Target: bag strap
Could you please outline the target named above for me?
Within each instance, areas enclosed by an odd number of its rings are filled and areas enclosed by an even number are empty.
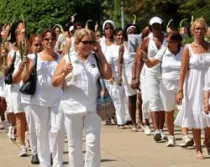
[[[166,48],[163,53],[160,61],[160,71],[162,74],[162,64],[163,56],[165,55],[167,48]]]
[[[33,73],[36,73],[37,65],[37,56],[38,58],[37,53],[35,53],[35,62],[33,70]]]
[[[95,58],[100,74],[100,78],[101,76],[101,75],[99,63],[98,58],[96,54],[97,53],[93,53],[93,55]]]
[[[15,50],[14,55],[12,61],[12,65],[14,65],[16,58],[16,52]]]

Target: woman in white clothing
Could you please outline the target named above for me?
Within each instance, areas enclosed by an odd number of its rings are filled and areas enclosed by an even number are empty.
[[[123,29],[119,28],[118,28],[114,30],[114,44],[110,46],[110,48],[108,52],[106,53],[107,57],[107,60],[110,65],[112,69],[112,80],[110,80],[111,85],[110,86],[110,94],[115,106],[116,112],[115,111],[117,122],[117,124],[120,129],[124,129],[125,128],[124,126],[126,122],[126,115],[125,94],[123,84],[119,85],[118,84],[118,60],[119,50],[120,46],[124,43],[124,33]]]
[[[165,116],[168,130],[168,141],[167,146],[170,147],[175,146],[174,127],[174,112],[176,105],[176,95],[178,88],[178,83],[181,64],[181,60],[182,48],[181,46],[182,38],[179,32],[171,31],[173,32],[168,33],[167,35],[167,39],[168,47],[163,50],[159,51],[154,58],[148,58],[144,51],[142,55],[143,60],[147,66],[147,67],[151,68],[160,63],[161,69],[161,78],[160,93],[164,108],[165,112]]]
[[[62,112],[58,110],[58,106],[63,93],[61,87],[54,88],[51,82],[51,78],[55,71],[60,58],[58,54],[54,52],[54,48],[56,40],[56,35],[51,29],[47,29],[42,33],[43,45],[43,50],[37,54],[29,54],[27,58],[22,62],[21,61],[19,67],[16,71],[15,76],[15,81],[18,82],[22,81],[26,83],[29,78],[35,64],[37,61],[36,73],[37,71],[37,76],[36,91],[34,95],[21,94],[21,101],[24,105],[24,108],[26,113],[30,112],[34,119],[36,135],[37,139],[37,148],[38,156],[40,163],[40,167],[50,167],[51,163],[50,155],[52,150],[53,166],[59,167],[63,166],[62,155],[63,155],[64,139],[64,118]]]
[[[29,139],[30,145],[32,158],[31,161],[32,164],[39,164],[39,162],[37,150],[37,143],[36,128],[35,119],[32,112],[28,110],[26,111],[25,112],[28,128]],[[30,54],[37,53],[39,53],[42,49],[42,39],[41,35],[37,34],[33,35],[31,35],[31,36],[28,43],[28,50]]]
[[[110,54],[108,53],[112,52],[111,46],[114,44],[114,36],[113,32],[114,34],[115,25],[113,21],[111,20],[106,20],[103,24],[102,29],[103,27],[103,37],[100,39],[100,43],[101,49],[107,61],[108,60],[110,59]],[[105,83],[107,88],[110,95],[112,96],[112,89],[114,89],[112,85],[113,81],[112,79],[110,80],[105,80]],[[113,117],[114,122],[115,124],[115,120],[114,115],[112,117],[112,118],[109,118],[104,122],[105,124],[103,125],[111,125],[112,123],[112,119]],[[114,101],[113,97],[112,100]]]
[[[111,68],[107,62],[102,52],[99,44],[95,40],[95,34],[91,31],[86,29],[82,29],[75,32],[75,52],[71,52],[69,55],[65,55],[61,60],[57,68],[52,81],[53,85],[56,87],[64,86],[64,94],[61,101],[60,105],[60,109],[65,113],[65,125],[67,133],[69,150],[69,167],[84,167],[82,146],[83,144],[83,128],[86,134],[86,146],[85,167],[101,167],[100,156],[100,135],[101,119],[98,115],[96,111],[96,100],[98,89],[97,85],[97,81],[100,75],[105,79],[111,79]],[[92,52],[93,50],[95,51],[99,66],[98,68],[95,57]]]
[[[203,93],[204,85],[204,81],[205,75],[210,65],[210,44],[205,41],[205,35],[207,31],[207,24],[203,18],[197,18],[193,23],[191,27],[192,34],[194,35],[194,41],[191,43],[185,46],[182,57],[181,70],[177,98],[177,103],[180,104],[182,103],[182,107],[176,119],[175,123],[180,126],[188,128],[192,128],[193,136],[195,142],[196,150],[196,159],[204,159],[201,144],[201,129],[205,129],[205,137],[204,141],[205,145],[209,148],[210,138],[210,118],[205,114],[204,109],[204,97]]]
[[[20,145],[20,157],[25,156],[27,155],[27,151],[25,145],[25,134],[27,125],[26,124],[26,120],[24,111],[23,107],[21,103],[21,99],[19,89],[21,85],[22,84],[17,83],[13,82],[8,88],[7,93],[7,98],[6,98],[8,106],[7,107],[7,111],[10,112],[9,117],[11,117],[15,116],[17,133]],[[10,66],[14,61],[14,68],[18,68],[18,63],[21,59],[21,57],[20,52],[18,47],[20,43],[24,40],[25,40],[25,25],[23,21],[17,21],[12,25],[11,30],[11,35],[10,42],[12,43],[12,47],[7,57],[7,65]],[[15,74],[15,72],[14,71],[13,74],[13,78]],[[5,70],[5,73],[7,73],[7,70]]]
[[[154,136],[154,140],[157,141],[164,140],[165,136],[163,132],[164,123],[165,119],[165,115],[163,111],[163,107],[160,95],[160,81],[161,77],[160,72],[160,65],[156,65],[155,67],[151,68],[146,68],[145,74],[145,78],[146,92],[147,93],[150,107],[153,126],[155,130]],[[153,58],[161,49],[165,49],[167,43],[165,39],[165,34],[161,30],[162,22],[164,21],[158,17],[154,17],[150,19],[149,23],[151,31],[151,32],[142,42],[138,50],[137,55],[135,59],[136,62],[139,58],[139,53],[138,53],[140,50],[145,51],[149,58]],[[140,74],[139,69],[141,72],[144,62],[141,60],[138,64],[140,65],[136,67],[136,74]],[[137,83],[139,83],[139,76],[135,76],[132,80],[137,80]]]
[[[141,129],[143,129],[142,117],[142,113],[141,106],[142,102],[141,98],[138,99],[139,111],[138,124],[136,121],[136,112],[137,94],[137,90],[131,88],[132,65],[134,60],[134,58],[135,54],[130,54],[128,50],[128,46],[127,42],[124,42],[120,47],[119,51],[118,66],[118,71],[119,75],[118,80],[119,85],[123,85],[124,87],[125,93],[128,99],[128,110],[131,118],[132,126],[132,132],[138,132],[137,127]],[[128,24],[126,28],[125,27],[126,41],[128,40],[128,35],[134,34],[138,34],[139,32],[137,25],[133,24]]]

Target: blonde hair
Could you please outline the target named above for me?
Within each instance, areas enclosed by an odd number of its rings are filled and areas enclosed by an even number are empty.
[[[92,31],[88,29],[82,28],[83,29],[76,30],[74,37],[75,35],[75,45],[79,44],[80,41],[81,43],[82,38],[89,35],[91,36],[93,41],[96,41],[95,33]]]
[[[207,33],[208,27],[208,26],[205,20],[203,19],[205,18],[198,18],[192,23],[191,27],[191,31],[192,35],[195,29],[196,24],[199,23],[203,25],[204,26],[205,34]]]

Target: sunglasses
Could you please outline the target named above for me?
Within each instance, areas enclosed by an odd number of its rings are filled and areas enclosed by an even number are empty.
[[[53,41],[57,39],[56,38],[44,38],[45,41],[51,41],[49,40]]]
[[[34,46],[39,47],[37,46],[42,46],[42,44],[34,44]]]
[[[96,42],[94,41],[81,41],[84,45],[88,45],[86,44],[92,45]]]

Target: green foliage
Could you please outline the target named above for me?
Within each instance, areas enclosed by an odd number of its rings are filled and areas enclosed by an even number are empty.
[[[85,0],[87,1],[79,0],[17,0],[0,0],[0,22],[5,24],[6,23],[10,23],[15,16],[16,20],[21,19],[21,14],[23,14],[27,27],[27,31],[30,33],[41,32],[44,28],[52,27],[56,24],[62,24],[65,22],[70,21],[70,16],[74,14],[74,13],[78,13],[78,17],[77,20],[85,21],[91,18],[98,21],[101,15],[100,11],[100,2],[93,0]]]

